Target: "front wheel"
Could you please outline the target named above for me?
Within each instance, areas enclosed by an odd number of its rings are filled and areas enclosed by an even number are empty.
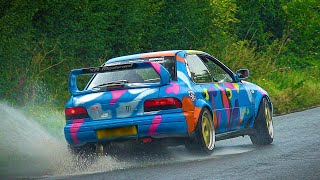
[[[205,152],[203,153],[211,154],[213,151],[215,144],[215,130],[213,124],[213,120],[212,115],[208,109],[204,108],[201,112],[198,121],[197,126],[195,132],[195,138],[187,140],[185,145],[186,149],[193,152],[196,151]]]
[[[253,144],[261,145],[265,145],[270,144],[273,142],[274,134],[273,129],[273,125],[271,109],[271,103],[265,98],[263,98],[260,104],[257,117],[254,123],[254,130],[255,130],[253,135],[250,135],[250,138]]]

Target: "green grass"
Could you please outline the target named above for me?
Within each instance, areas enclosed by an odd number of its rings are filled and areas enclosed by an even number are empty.
[[[25,114],[37,122],[43,127],[52,135],[59,138],[63,138],[63,128],[65,125],[65,118],[64,113],[61,107],[54,107],[50,105],[41,105],[43,106],[33,104],[33,105],[24,106],[22,109]]]
[[[318,69],[312,68],[301,70],[289,70],[291,69],[283,70],[281,69],[275,72],[269,74],[264,78],[260,78],[253,81],[266,90],[270,95],[274,105],[275,113],[279,114],[286,113],[297,110],[320,105],[320,85],[319,81],[320,73]]]

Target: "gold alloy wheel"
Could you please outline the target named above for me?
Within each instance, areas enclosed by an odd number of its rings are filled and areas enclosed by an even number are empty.
[[[265,110],[265,117],[268,130],[270,137],[273,138],[273,127],[272,118],[269,106],[267,102],[266,101]]]
[[[209,114],[206,112],[205,112],[202,117],[202,133],[205,144],[205,145],[208,149],[212,150],[214,146],[213,145],[214,141],[213,143],[215,137],[214,137],[213,133],[213,129],[212,122],[211,123],[209,117],[208,119]]]

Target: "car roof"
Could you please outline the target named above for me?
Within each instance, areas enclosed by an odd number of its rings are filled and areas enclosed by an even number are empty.
[[[125,61],[133,59],[142,58],[162,57],[165,56],[174,56],[178,53],[182,51],[184,51],[188,54],[202,54],[205,52],[194,50],[170,50],[166,51],[162,51],[152,52],[136,54],[123,56],[110,59],[106,62],[110,63],[122,61]]]

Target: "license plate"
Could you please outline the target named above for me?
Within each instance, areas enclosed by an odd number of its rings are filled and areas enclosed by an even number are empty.
[[[136,126],[127,126],[129,127],[124,127],[108,129],[104,129],[98,130],[96,131],[97,137],[98,139],[114,137],[129,136],[135,135],[137,134],[137,130]]]

